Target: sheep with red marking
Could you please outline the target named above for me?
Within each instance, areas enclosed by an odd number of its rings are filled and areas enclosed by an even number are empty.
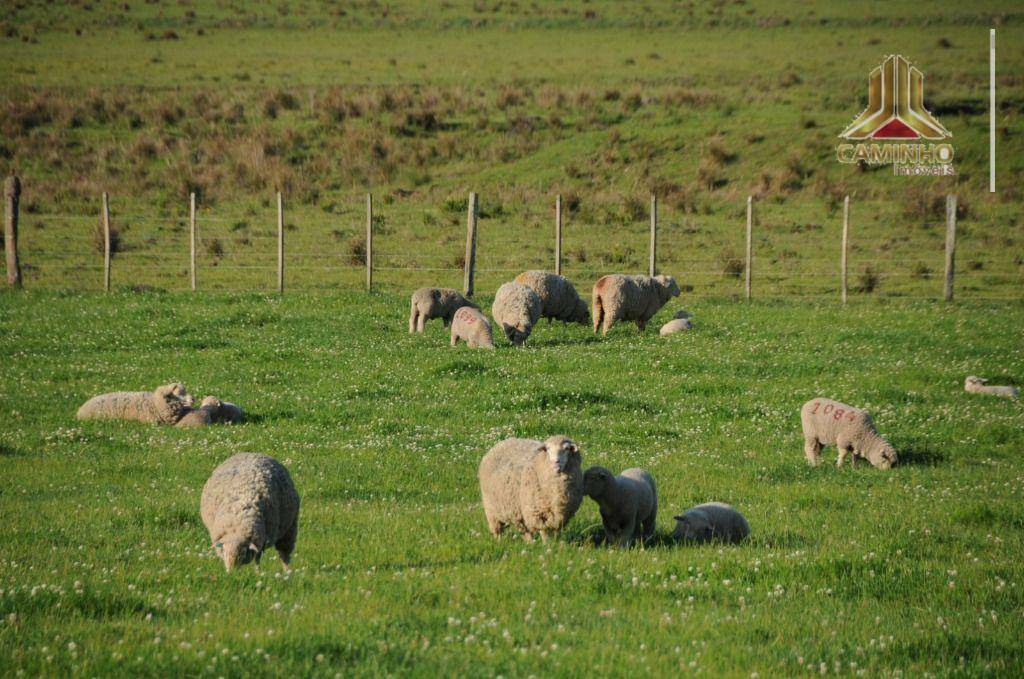
[[[897,463],[898,457],[894,447],[878,433],[868,412],[831,399],[820,397],[806,401],[801,410],[801,420],[805,443],[805,453],[808,463],[815,467],[821,460],[820,452],[823,445],[836,445],[839,451],[837,465],[842,467],[847,456],[852,453],[851,465],[858,458],[865,458],[874,466],[881,469],[889,469]]]
[[[457,310],[453,318],[451,329],[451,347],[457,346],[459,340],[465,341],[470,348],[477,348],[494,349],[491,325],[485,316],[479,310],[466,306]]]

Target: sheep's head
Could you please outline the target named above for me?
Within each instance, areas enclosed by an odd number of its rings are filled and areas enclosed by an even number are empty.
[[[691,510],[681,515],[673,517],[677,522],[675,533],[676,538],[688,540],[709,540],[713,535],[711,524],[705,513],[701,511]]]
[[[585,301],[579,298],[573,311],[571,320],[574,322],[586,325],[590,323],[591,316],[589,307]]]
[[[171,383],[157,388],[154,392],[153,396],[157,409],[173,421],[181,418],[193,405],[194,399],[187,391],[184,385],[180,383]]]
[[[614,481],[614,476],[610,470],[600,466],[594,466],[586,469],[583,476],[584,484],[584,493],[588,496],[595,499],[601,497],[605,494],[606,490]]]
[[[214,543],[213,547],[229,572],[235,568],[249,563],[254,560],[259,560],[262,550],[255,542],[247,538],[232,536],[223,538],[219,541]]]
[[[868,458],[872,465],[880,469],[889,469],[896,465],[898,461],[898,456],[896,451],[893,446],[885,441],[882,445],[874,449],[869,452]]]
[[[666,300],[672,297],[679,296],[681,293],[680,289],[673,276],[666,275],[659,275],[654,278],[659,284],[663,291],[665,301]]]
[[[567,473],[580,466],[581,457],[577,443],[564,436],[551,436],[543,443],[539,452],[543,451],[552,471],[557,474]]]
[[[965,390],[969,391],[974,390],[988,383],[988,379],[982,378],[975,376],[968,376],[965,380]]]
[[[501,323],[506,336],[513,345],[520,346],[524,344],[532,331],[532,324],[528,321],[523,321],[516,325],[512,325],[507,323]]]

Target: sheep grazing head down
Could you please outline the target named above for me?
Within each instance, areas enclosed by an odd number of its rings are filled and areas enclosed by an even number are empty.
[[[705,541],[710,540],[713,536],[713,532],[709,518],[704,512],[697,510],[692,510],[673,518],[678,522],[675,533],[678,538],[686,540],[694,540]]]
[[[577,299],[576,306],[573,311],[571,321],[574,322],[586,325],[590,323],[591,318],[589,305],[583,299]]]
[[[235,568],[249,563],[254,560],[258,561],[261,554],[260,548],[252,541],[247,538],[242,538],[235,536],[227,536],[213,545],[214,549],[223,562],[227,571],[231,571]]]
[[[898,456],[896,451],[891,444],[885,443],[881,446],[871,450],[868,455],[869,462],[875,467],[881,469],[889,469],[896,465],[898,461]]]
[[[595,499],[603,496],[610,485],[614,483],[614,476],[609,469],[599,466],[594,466],[587,469],[584,473],[584,493],[588,496]]]
[[[568,474],[574,469],[579,467],[581,463],[581,456],[577,444],[569,438],[562,436],[552,436],[545,441],[541,449],[544,453],[553,473],[558,474]]]
[[[532,331],[532,324],[528,321],[524,321],[516,325],[512,325],[507,323],[501,323],[506,336],[513,345],[520,346],[524,344]]]
[[[663,302],[668,300],[669,298],[679,296],[681,291],[673,276],[665,275],[659,275],[654,277],[661,287],[664,295]]]

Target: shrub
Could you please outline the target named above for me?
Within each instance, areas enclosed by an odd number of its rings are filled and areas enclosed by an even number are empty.
[[[854,289],[856,292],[867,293],[871,293],[876,289],[879,284],[880,280],[879,276],[872,267],[868,266],[858,275],[857,284]]]
[[[208,255],[217,258],[223,257],[225,253],[222,243],[219,238],[211,238],[213,239],[204,240],[204,249]]]
[[[350,238],[347,247],[349,255],[349,263],[355,265],[365,264],[366,258],[366,241],[365,236],[357,235]]]
[[[104,235],[103,220],[101,216],[97,221],[92,234],[92,242],[95,251],[100,254],[104,253],[105,240]],[[111,256],[121,251],[120,230],[111,223],[110,228],[110,248]]]

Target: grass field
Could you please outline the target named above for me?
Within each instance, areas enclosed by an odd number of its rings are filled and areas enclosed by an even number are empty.
[[[153,294],[86,295],[30,292],[1,295],[0,448],[5,474],[0,495],[0,674],[57,675],[491,675],[674,674],[682,670],[712,676],[828,674],[1016,676],[1022,666],[1024,415],[1021,402],[964,394],[963,377],[971,372],[1019,385],[1024,369],[1020,305],[946,305],[900,301],[853,305],[693,303],[697,330],[665,339],[622,326],[602,341],[582,327],[539,326],[526,350],[451,350],[439,324],[417,338],[405,334],[406,297],[388,294],[283,297]],[[479,503],[475,465],[490,445],[509,435],[542,437],[564,431],[581,443],[585,464],[647,467],[657,478],[662,502],[656,544],[644,550],[613,551],[593,545],[600,518],[589,499],[558,541],[545,544],[489,537]],[[261,565],[227,575],[213,553],[198,515],[200,487],[219,461],[243,449],[271,454],[289,466],[304,502],[294,572],[285,577],[273,553]],[[89,395],[110,389],[146,387],[171,380],[239,402],[254,415],[248,424],[189,431],[130,423],[77,423],[73,412]],[[807,468],[797,414],[804,399],[825,393],[868,408],[900,452],[902,464],[888,473],[865,466]],[[665,543],[673,512],[713,498],[742,508],[754,529],[749,543],[735,547],[676,547]]]

